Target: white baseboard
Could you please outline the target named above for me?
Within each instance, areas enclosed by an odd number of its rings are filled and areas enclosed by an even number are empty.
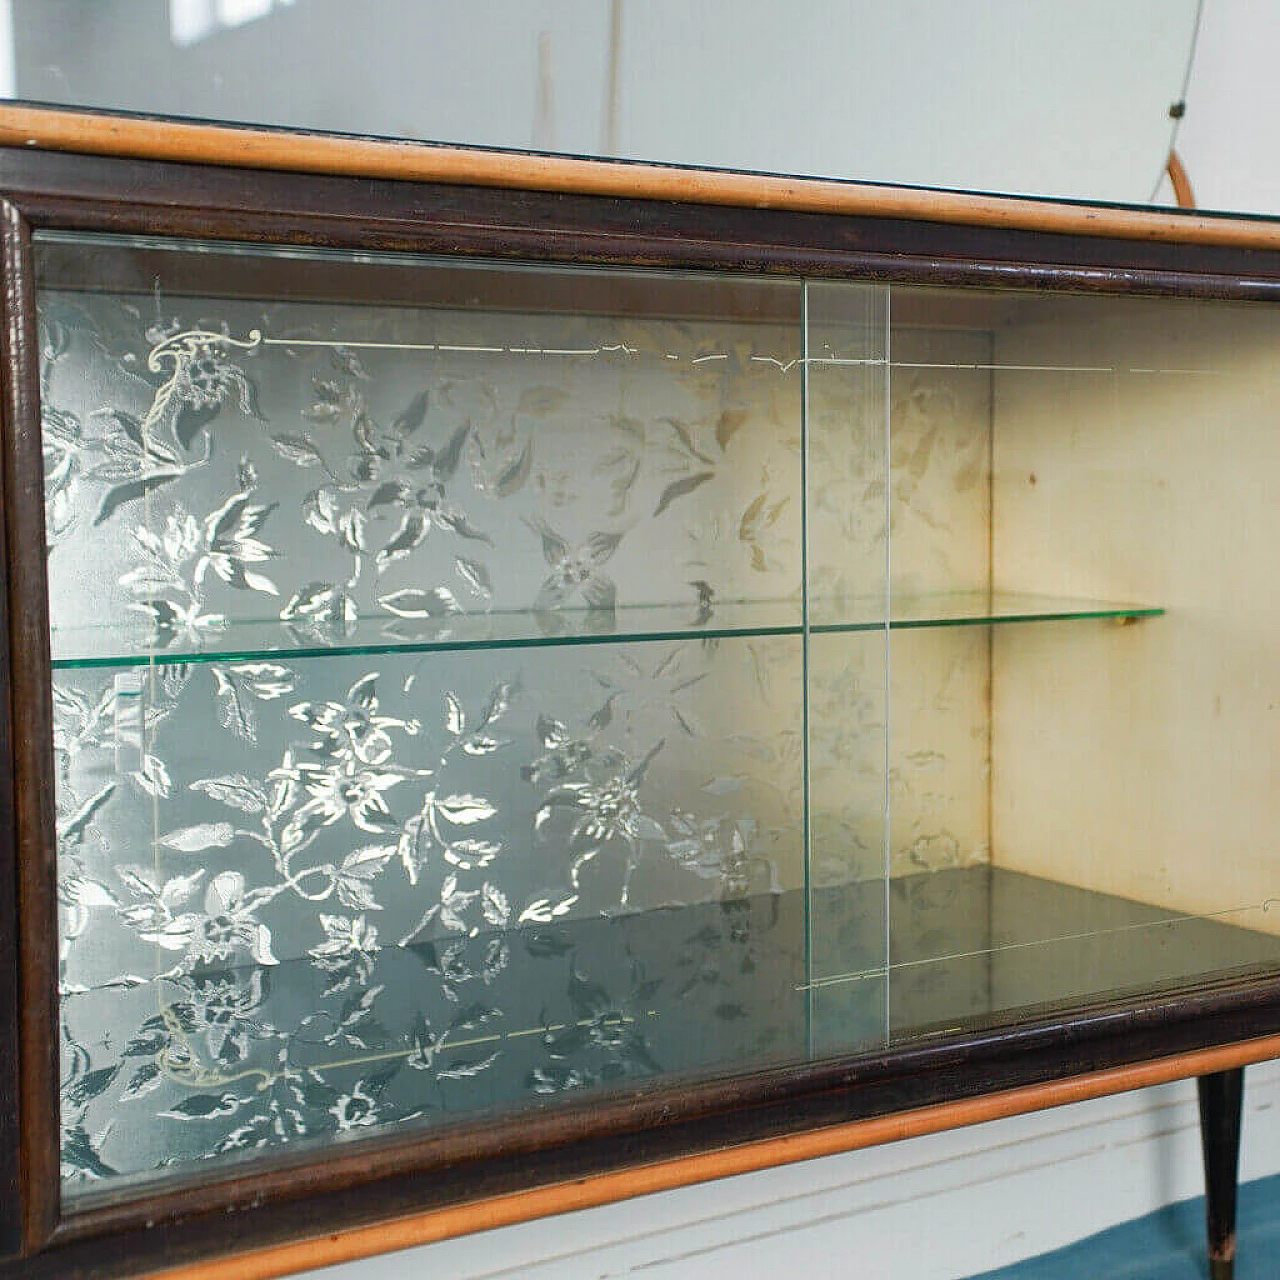
[[[1186,1082],[708,1184],[459,1239],[313,1273],[315,1280],[508,1280],[604,1280],[641,1275],[646,1280],[764,1280],[860,1277],[896,1280],[950,1280],[1035,1255],[1203,1191],[1194,1085]],[[1241,1176],[1248,1180],[1280,1171],[1280,1071],[1280,1062],[1249,1069]]]

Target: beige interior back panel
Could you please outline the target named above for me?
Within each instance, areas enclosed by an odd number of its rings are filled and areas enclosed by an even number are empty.
[[[996,587],[1159,604],[1166,615],[1127,626],[1063,624],[996,629],[992,665],[992,809],[994,858],[998,864],[1175,910],[1280,932],[1276,870],[1280,821],[1280,598],[1275,547],[1280,544],[1280,380],[1276,360],[1277,321],[1268,309],[1151,301],[1066,304],[1060,317],[1000,329],[994,343],[1000,364],[1045,367],[995,373],[993,570]]]

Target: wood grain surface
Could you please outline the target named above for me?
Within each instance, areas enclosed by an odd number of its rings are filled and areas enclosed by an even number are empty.
[[[10,104],[0,109],[0,145],[233,167],[419,181],[819,213],[916,219],[933,222],[1152,241],[1251,248],[1280,248],[1280,223],[1262,219],[943,191],[812,178],[690,169],[645,163],[493,151],[475,148],[125,116]]]

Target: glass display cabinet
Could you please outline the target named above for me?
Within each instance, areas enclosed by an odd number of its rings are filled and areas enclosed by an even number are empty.
[[[126,1275],[225,1254],[232,1275],[269,1274],[374,1248],[381,1223],[420,1224],[402,1243],[1163,1079],[1201,1076],[1216,1274],[1226,1275],[1242,1065],[1280,1054],[1277,597],[1280,232],[1267,225],[899,194],[916,212],[854,187],[805,183],[767,209],[731,181],[573,161],[574,193],[493,166],[436,183],[227,168],[243,138],[225,130],[233,152],[207,167],[13,148],[4,154],[5,826],[0,1039],[4,1276]],[[306,1240],[363,1242],[308,1254]]]

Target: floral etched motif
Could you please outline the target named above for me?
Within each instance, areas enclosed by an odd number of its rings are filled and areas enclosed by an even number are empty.
[[[751,482],[769,490],[798,460],[757,411],[714,412],[715,379],[697,378],[646,409],[598,413],[647,354],[633,341],[604,344],[580,379],[572,336],[532,339],[518,317],[499,360],[402,326],[444,323],[424,314],[344,311],[352,345],[317,337],[315,309],[204,302],[144,328],[143,308],[95,294],[42,298],[44,440],[54,647],[66,665],[54,687],[64,1023],[64,1164],[68,1178],[109,1178],[147,1158],[126,1127],[145,1111],[186,1154],[219,1155],[447,1111],[473,1082],[505,1074],[497,1092],[525,1094],[654,1073],[667,1063],[649,1044],[643,965],[603,979],[558,931],[668,902],[713,901],[777,882],[755,868],[795,861],[776,766],[724,761],[711,665],[756,694],[744,651],[695,641],[654,650],[561,650],[549,642],[562,632],[607,633],[626,604],[668,597],[700,625],[744,591],[703,548],[690,553],[693,494],[734,521],[756,494],[740,495],[728,451],[759,455]],[[482,638],[481,623],[536,650],[369,656],[355,635]],[[556,1013],[525,1009],[522,948],[556,969]],[[663,322],[663,343],[684,351],[685,334]],[[760,697],[758,735],[767,738],[773,714]]]
[[[621,536],[593,532],[581,546],[573,547],[543,521],[534,526],[540,537],[544,557],[551,570],[539,591],[534,607],[540,612],[552,611],[579,599],[590,609],[611,613],[616,605],[616,585],[603,571],[603,566],[611,559],[621,540]]]
[[[161,339],[148,354],[146,365],[152,374],[169,374],[154,392],[151,403],[140,419],[109,405],[98,412],[111,425],[98,444],[108,459],[88,475],[94,479],[113,481],[94,523],[105,522],[122,504],[144,497],[159,487],[181,479],[210,462],[212,446],[206,427],[226,402],[236,403],[241,412],[260,418],[256,388],[241,368],[227,357],[230,350],[252,352],[258,348],[262,336],[256,329],[244,340],[205,330],[189,330]],[[193,457],[188,453],[198,434],[204,437],[204,451]]]
[[[160,535],[140,525],[133,529],[133,537],[144,557],[142,564],[122,576],[120,582],[138,598],[132,608],[148,617],[158,636],[200,644],[203,632],[223,630],[228,624],[226,613],[206,612],[206,579],[210,573],[234,588],[278,595],[274,582],[253,567],[272,558],[273,550],[258,537],[273,507],[251,503],[249,493],[237,493],[200,521],[180,506],[170,514]]]
[[[329,668],[256,662],[182,667],[183,678],[155,682],[148,692],[131,781],[92,788],[117,756],[114,680],[96,688],[58,679],[56,739],[67,782],[58,789],[64,948],[70,990],[91,974],[95,986],[145,966],[144,952],[127,960],[114,926],[173,956],[169,977],[224,964],[273,965],[280,955],[333,958],[399,939],[402,945],[439,933],[466,933],[558,918],[580,902],[591,910],[632,909],[635,874],[646,861],[685,892],[710,879],[722,893],[756,892],[773,884],[758,821],[736,810],[749,785],[748,773],[712,780],[677,806],[651,785],[668,740],[659,736],[638,756],[622,745],[638,725],[662,714],[663,702],[647,702],[638,691],[608,693],[590,714],[563,719],[538,711],[516,679],[498,680],[480,699],[445,691],[432,723],[413,677],[394,684],[386,673],[364,670],[341,695],[295,698],[313,679],[327,691]],[[215,742],[186,760],[192,729],[202,723],[244,743],[240,771],[193,774],[190,764],[219,756]],[[125,862],[112,847],[127,835],[139,792],[152,800],[156,866]],[[77,960],[74,945],[92,925],[121,956],[121,969],[103,973],[96,946]],[[246,738],[242,716],[230,714],[233,696],[253,711],[253,735]],[[387,929],[367,917],[370,911],[387,913]],[[408,895],[390,887],[395,868]],[[396,689],[389,707],[381,689]]]
[[[160,1013],[148,999],[114,1009],[105,1035],[99,1018],[103,997],[65,1009],[63,1169],[72,1189],[122,1173],[159,1175],[180,1164],[320,1137],[339,1138],[379,1127],[462,1118],[543,1095],[618,1084],[801,1043],[805,1024],[778,995],[800,972],[803,936],[780,919],[777,911],[748,901],[695,908],[691,916],[668,913],[605,933],[591,923],[525,927],[505,937],[469,937],[407,949],[379,950],[359,919],[322,916],[331,939],[308,962],[179,974],[162,983]],[[162,1139],[165,1161],[155,1168],[130,1136],[143,1131]]]
[[[548,793],[535,818],[535,829],[547,837],[558,811],[567,811],[571,819],[567,843],[572,859],[568,876],[575,892],[580,891],[580,879],[583,867],[611,845],[623,848],[625,861],[618,904],[628,907],[631,882],[645,840],[667,841],[662,825],[642,810],[641,789],[649,767],[665,743],[659,740],[639,762],[633,764],[621,752],[607,751],[585,769],[589,776],[581,780],[566,782]]]

